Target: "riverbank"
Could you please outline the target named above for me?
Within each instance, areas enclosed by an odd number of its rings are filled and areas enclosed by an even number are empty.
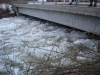
[[[15,15],[14,11],[12,9],[11,5],[7,4],[0,4],[0,19],[3,18],[10,17],[14,17]]]
[[[2,9],[0,9],[0,19],[3,18],[10,17],[14,17],[16,15],[13,13],[8,13],[11,11],[7,10],[5,11]]]

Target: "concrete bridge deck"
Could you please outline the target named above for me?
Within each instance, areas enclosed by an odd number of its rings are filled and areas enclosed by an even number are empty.
[[[47,20],[61,24],[75,28],[89,32],[99,35],[100,35],[100,7],[99,3],[97,7],[88,7],[89,2],[87,5],[86,3],[82,4],[74,5],[76,4],[71,5],[71,6],[67,4],[60,3],[56,5],[53,3],[49,4],[51,3],[46,3],[44,4],[14,4],[13,7],[14,10],[19,13],[28,15],[43,19]]]
[[[88,7],[88,4],[90,3],[85,4],[87,3],[82,4],[84,3],[80,4],[76,5],[77,4],[70,5],[69,6],[67,2],[66,4],[62,2],[60,4],[59,1],[57,5],[55,5],[54,1],[53,3],[45,3],[44,5],[42,4],[14,4],[15,7],[19,7],[28,8],[37,9],[48,10],[55,11],[68,12],[80,14],[88,15],[100,17],[100,5],[99,5],[96,7]]]

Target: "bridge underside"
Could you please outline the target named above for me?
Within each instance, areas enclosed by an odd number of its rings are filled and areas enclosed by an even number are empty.
[[[34,8],[20,7],[16,7],[19,9],[15,10],[19,12],[17,13],[19,13],[32,16],[46,20],[61,24],[71,27],[75,28],[89,32],[99,35],[100,35],[100,17],[98,16],[93,15],[92,17],[92,15],[88,15],[88,12],[86,16],[86,12],[85,14],[77,13],[63,11],[59,11],[51,10],[47,9],[49,10],[45,9],[38,9],[40,5],[39,5],[37,9],[36,7]],[[76,11],[78,12],[77,9]],[[70,8],[72,8],[71,6]],[[80,9],[79,10],[80,12]]]

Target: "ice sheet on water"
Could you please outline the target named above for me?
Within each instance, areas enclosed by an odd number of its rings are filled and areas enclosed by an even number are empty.
[[[8,53],[8,55],[9,59],[13,61],[16,60],[16,63],[24,63],[24,65],[28,65],[25,62],[29,63],[31,60],[31,62],[40,61],[39,59],[47,59],[50,55],[50,59],[55,60],[55,58],[60,59],[60,61],[58,62],[56,61],[51,64],[54,65],[60,62],[63,65],[73,64],[75,61],[71,60],[73,59],[71,58],[82,59],[84,58],[80,57],[80,53],[77,51],[74,52],[74,48],[76,48],[76,45],[81,44],[82,44],[87,47],[94,49],[96,48],[95,44],[92,40],[88,39],[87,35],[78,31],[71,31],[71,33],[70,34],[68,29],[60,28],[56,26],[48,24],[49,23],[44,23],[42,24],[41,22],[22,17],[12,17],[10,18],[6,18],[0,19],[0,32],[3,32],[1,33],[0,34],[0,40],[3,41],[4,39],[4,44],[6,45],[0,45],[0,49],[4,50],[5,48]],[[62,58],[64,54],[67,55],[66,57]],[[68,41],[69,39],[73,41],[73,42]],[[78,54],[75,56],[74,56],[75,54],[74,53]],[[71,47],[70,49],[69,51],[69,47]],[[18,70],[17,68],[16,73]],[[74,45],[75,43],[75,47]],[[23,60],[25,61],[22,61]]]

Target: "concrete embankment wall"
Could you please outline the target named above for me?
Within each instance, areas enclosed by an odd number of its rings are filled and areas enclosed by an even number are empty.
[[[65,25],[71,27],[75,28],[89,32],[99,35],[100,35],[100,12],[99,8],[93,8],[83,7],[75,6],[77,7],[72,6],[56,5],[14,5],[15,8],[13,9],[17,12],[19,12],[19,13],[28,15],[43,19],[57,23]],[[16,8],[17,6],[17,10]]]

